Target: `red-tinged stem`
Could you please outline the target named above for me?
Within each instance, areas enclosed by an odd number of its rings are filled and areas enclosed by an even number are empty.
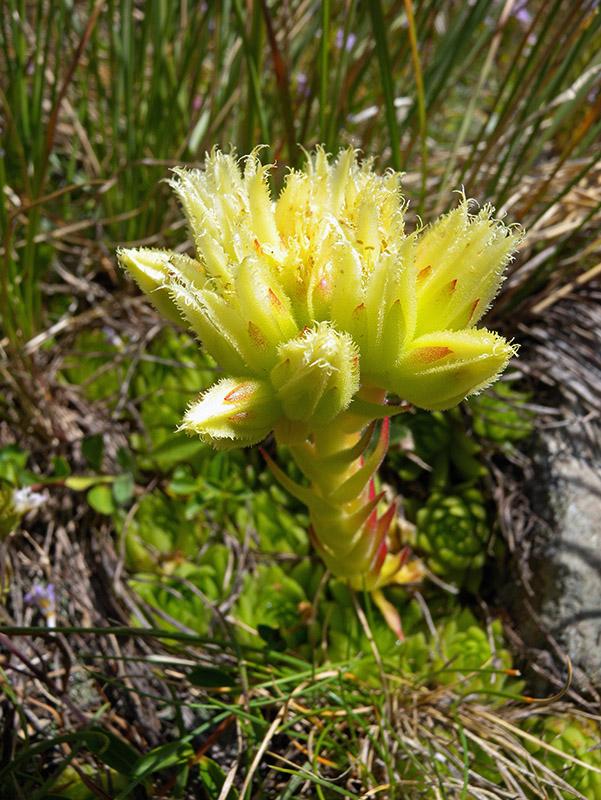
[[[364,434],[372,423],[364,416],[348,411],[335,418],[329,425],[314,431],[305,442],[290,447],[291,453],[310,482],[308,487],[295,484],[268,458],[271,469],[285,487],[308,506],[311,522],[311,538],[318,551],[334,574],[347,579],[355,586],[375,587],[378,583],[378,574],[388,555],[387,535],[397,507],[394,503],[380,517],[377,508],[382,496],[376,494],[374,477],[388,449],[390,421],[384,417],[376,447],[366,457],[365,452],[371,439]],[[361,399],[371,404],[384,405],[385,391],[365,387],[360,394]]]

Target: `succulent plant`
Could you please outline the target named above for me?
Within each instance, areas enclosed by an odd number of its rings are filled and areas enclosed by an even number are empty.
[[[471,399],[470,404],[473,415],[473,427],[476,434],[481,437],[498,444],[507,444],[529,437],[533,431],[534,413],[523,406],[529,399],[528,393],[516,390],[510,382],[499,382],[494,389]]]
[[[108,331],[100,329],[82,330],[75,339],[72,354],[66,357],[62,371],[63,376],[70,383],[79,385],[80,389],[90,401],[108,401],[112,398],[117,398],[125,377],[126,367],[124,361],[117,358],[123,348],[122,344],[115,341]],[[107,370],[106,365],[110,363],[111,369]]]
[[[125,523],[126,517],[124,511],[119,515],[117,521],[118,527],[123,527],[125,538],[125,548],[128,567],[135,572],[164,572],[169,569],[169,564],[194,558],[204,537],[200,522],[194,519],[187,519],[184,505],[173,500],[160,491],[156,490],[145,495],[140,499],[135,515]]]
[[[414,454],[430,468],[429,481],[431,487],[441,487],[453,481],[458,482],[474,481],[486,474],[486,469],[478,457],[482,447],[465,431],[464,421],[458,409],[452,409],[445,412],[427,412],[418,410],[413,414],[404,416],[396,422],[405,428],[407,433],[411,433]],[[406,457],[396,458],[396,466],[401,477],[416,479],[423,468],[419,461]]]
[[[498,692],[503,691],[515,694],[521,689],[521,683],[515,682],[511,688],[507,686],[507,675],[505,671],[510,669],[512,665],[511,655],[505,646],[500,620],[494,620],[488,630],[479,624],[469,609],[462,609],[439,625],[436,653],[433,659],[433,668],[436,672],[436,682],[443,684],[454,684],[464,692]]]
[[[601,731],[598,721],[568,714],[560,716],[549,716],[530,718],[529,730],[545,742],[569,756],[574,757],[591,766],[601,770]],[[543,747],[527,740],[529,750],[573,787],[589,800],[601,800],[601,774],[587,769],[543,748]]]
[[[177,463],[191,463],[209,449],[198,440],[174,432],[188,404],[199,392],[210,384],[214,376],[214,365],[210,356],[198,350],[191,338],[168,327],[153,339],[147,350],[148,358],[140,361],[131,382],[131,391],[139,408],[139,412],[145,434],[134,433],[131,438],[132,445],[137,454],[137,463],[143,470],[167,472]]]
[[[393,505],[378,516],[381,496],[375,494],[373,478],[388,448],[387,418],[371,452],[373,422],[399,410],[385,403],[387,391],[427,410],[447,409],[491,383],[505,367],[515,348],[499,335],[476,327],[498,290],[504,269],[521,235],[503,225],[488,206],[473,214],[468,200],[426,229],[407,236],[404,229],[405,201],[400,193],[400,174],[391,172],[378,177],[369,161],[359,163],[353,150],[342,151],[334,161],[318,148],[301,171],[290,170],[280,196],[274,201],[268,187],[269,171],[254,151],[243,163],[216,150],[207,156],[204,171],[176,169],[172,185],[184,208],[195,249],[193,257],[170,251],[143,249],[119,251],[120,262],[168,320],[186,322],[227,375],[204,392],[185,414],[181,428],[220,448],[253,445],[274,431],[278,444],[287,444],[310,486],[297,485],[267,456],[274,475],[309,508],[313,543],[331,571],[354,586],[376,592],[384,585],[415,579],[416,570],[406,569],[404,552],[391,550],[388,531],[395,512]]]
[[[140,572],[130,580],[130,584],[140,597],[150,608],[155,610],[155,621],[158,626],[168,630],[177,630],[177,623],[203,635],[207,633],[209,626],[216,620],[211,606],[222,600],[227,594],[227,588],[225,584],[230,553],[228,548],[221,544],[213,544],[207,548],[195,562],[183,559],[170,561],[162,575]]]
[[[440,491],[434,491],[417,514],[417,528],[416,545],[427,557],[427,564],[434,572],[442,577],[460,581],[467,571],[476,572],[484,564],[486,543],[489,535],[486,512],[481,492],[477,488],[469,487],[454,494],[446,494]]]
[[[452,427],[448,416],[441,412],[428,413],[419,409],[406,421],[413,436],[416,453],[428,463],[432,463],[438,454],[448,451],[451,443]]]
[[[303,611],[308,602],[307,594],[301,584],[277,565],[261,565],[255,574],[246,574],[242,591],[236,603],[234,616],[240,621],[256,629],[261,633],[265,631],[273,632],[290,646],[299,645],[306,638],[303,634],[306,627]],[[240,630],[237,638],[257,644]],[[295,636],[299,631],[301,635]]]
[[[241,535],[250,527],[255,530],[258,537],[260,551],[273,553],[287,550],[302,555],[306,554],[308,547],[306,516],[295,514],[289,508],[290,500],[280,488],[274,485],[267,489],[255,492],[247,502],[240,505],[235,514],[236,525]]]
[[[417,601],[405,598],[400,607],[404,633],[400,640],[379,616],[370,618],[370,631],[386,673],[392,676],[396,675],[434,687],[449,686],[462,693],[482,692],[490,695],[489,702],[495,702],[495,693],[502,693],[517,697],[522,689],[522,683],[506,673],[512,668],[512,658],[506,647],[500,620],[494,620],[488,628],[482,626],[471,612],[446,599],[442,607],[435,598],[431,607],[436,634],[430,634],[424,624],[423,613]],[[373,657],[372,645],[357,616],[348,588],[339,581],[332,581],[328,588],[329,597],[322,603],[319,610],[320,630],[319,644],[327,644],[323,656],[336,663],[347,660],[352,662],[352,673],[379,686],[381,679],[380,668]]]

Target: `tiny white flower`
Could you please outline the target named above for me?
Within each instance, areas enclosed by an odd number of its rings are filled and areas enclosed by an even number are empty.
[[[38,508],[42,506],[47,502],[47,498],[46,494],[34,491],[29,487],[22,487],[24,488],[15,489],[13,493],[13,502],[15,510],[18,514],[23,514],[27,512]]]

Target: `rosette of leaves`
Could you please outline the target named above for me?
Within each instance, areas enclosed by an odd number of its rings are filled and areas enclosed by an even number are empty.
[[[210,357],[196,347],[190,337],[178,333],[171,328],[165,328],[149,346],[146,359],[141,359],[132,383],[133,392],[141,401],[141,412],[143,420],[150,430],[160,426],[166,430],[164,436],[171,435],[191,399],[195,398],[200,390],[209,385],[214,378],[214,363]]]
[[[416,460],[409,458],[406,454],[407,445],[411,444],[415,454],[420,460],[429,466],[433,466],[442,459],[448,459],[450,448],[452,432],[447,413],[441,412],[434,412],[428,413],[418,409],[413,413],[394,419],[391,424],[391,445],[388,458],[388,462],[392,468],[396,470],[402,481],[413,480],[418,478],[424,467]]]
[[[481,447],[472,437],[465,432],[465,423],[460,411],[454,409],[444,412],[439,411],[430,413],[417,409],[413,414],[404,416],[393,423],[393,445],[395,438],[403,440],[404,436],[410,435],[416,459],[412,459],[401,452],[401,457],[394,459],[394,446],[391,450],[393,457],[391,461],[402,480],[416,480],[424,468],[420,461],[430,467],[429,484],[434,487],[444,486],[451,480],[458,482],[474,481],[486,474],[486,469],[479,458]]]
[[[452,429],[448,414],[441,412],[435,412],[427,413],[419,409],[408,419],[408,424],[414,439],[415,449],[418,455],[426,461],[431,464],[439,454],[449,450],[452,436]]]
[[[278,486],[273,485],[265,489],[254,493],[247,503],[239,507],[235,515],[236,525],[239,533],[242,537],[249,526],[257,533],[259,549],[263,552],[275,553],[288,551],[304,556],[308,550],[307,522],[306,515],[294,513],[290,508],[291,500]]]
[[[322,637],[327,646],[327,659],[333,663],[348,662],[350,671],[358,677],[370,681],[381,681],[379,667],[374,659],[372,646],[357,614],[352,594],[348,587],[340,581],[334,580],[328,585],[328,595],[320,610],[320,617],[323,633]],[[370,631],[381,658],[386,665],[396,671],[400,665],[400,657],[401,647],[397,636],[379,615],[370,619]]]
[[[427,628],[420,605],[403,592],[396,592],[396,602],[402,624],[402,638],[398,636],[380,616],[369,613],[369,609],[364,609],[369,626],[369,637],[358,616],[351,592],[342,582],[334,580],[328,584],[326,598],[319,608],[319,639],[314,645],[324,644],[325,650],[322,657],[335,665],[347,661],[349,671],[359,678],[377,686],[381,686],[381,668],[374,657],[373,646],[377,648],[380,661],[387,675],[393,679],[396,675],[404,681],[429,682],[434,673],[435,643]],[[456,610],[456,599],[445,597],[432,598],[431,611],[437,619]]]
[[[129,569],[135,572],[168,572],[172,565],[187,559],[194,559],[206,536],[198,519],[187,515],[185,504],[169,498],[159,489],[143,496],[140,500],[135,515],[125,523],[125,513],[121,512],[117,518],[117,526],[123,528],[125,539],[126,562]]]
[[[130,580],[130,585],[153,612],[154,621],[158,626],[167,630],[181,630],[181,626],[205,635],[214,619],[213,605],[222,601],[227,595],[226,578],[230,552],[226,545],[214,544],[207,548],[195,563],[187,560],[172,564],[169,574],[158,577],[152,574],[139,573],[134,579]]]
[[[502,626],[499,620],[494,620],[488,629],[480,625],[469,609],[463,609],[439,625],[436,651],[432,663],[435,682],[442,685],[453,685],[458,690],[466,693],[481,692],[485,694],[503,692],[518,694],[522,685],[516,681],[510,686],[506,685],[508,678],[506,671],[512,668],[512,656],[505,647]]]
[[[210,357],[196,347],[193,341],[170,328],[166,328],[153,341],[138,366],[131,384],[131,392],[135,400],[139,403],[140,417],[144,425],[145,435],[133,434],[131,443],[141,456],[140,465],[144,468],[157,468],[166,472],[176,464],[191,461],[210,451],[205,445],[182,434],[174,434],[174,430],[190,401],[214,379],[214,365]]]
[[[509,445],[514,442],[524,439],[531,435],[533,430],[534,413],[524,406],[530,398],[529,393],[517,390],[508,382],[500,382],[490,391],[474,397],[470,401],[470,405],[473,415],[473,429],[478,436],[500,445]]]
[[[313,570],[307,558],[287,574],[279,565],[261,565],[254,574],[245,575],[243,587],[234,609],[234,617],[246,626],[255,629],[260,637],[270,646],[276,649],[298,648],[306,644],[308,631],[311,589],[315,588],[315,578],[322,574],[321,570]],[[250,632],[241,627],[236,633],[242,643],[250,643],[256,645],[257,641]],[[308,655],[306,646],[303,651]]]
[[[461,609],[454,599],[432,598],[431,610],[436,630],[435,635],[428,632],[420,605],[414,600],[405,598],[399,610],[403,628],[403,638],[399,639],[380,617],[368,614],[370,634],[386,674],[435,687],[448,686],[465,693],[482,692],[488,693],[503,692],[516,696],[521,690],[521,683],[515,680],[509,683],[506,672],[512,665],[511,655],[505,646],[501,623],[495,619],[488,629],[482,626],[468,609]],[[319,608],[320,641],[314,643],[314,652],[318,652],[318,645],[324,642],[327,649],[322,656],[333,664],[347,662],[349,670],[358,677],[379,686],[381,682],[380,667],[373,656],[373,646],[357,615],[349,589],[339,581],[331,581],[327,589],[327,598]]]
[[[173,471],[167,490],[170,496],[177,497],[179,503],[185,505],[186,514],[190,519],[196,514],[201,514],[222,529],[229,529],[234,533],[238,532],[234,522],[238,510],[248,504],[259,490],[257,459],[245,458],[240,451],[214,452],[207,449],[189,464],[179,464]]]
[[[417,528],[416,545],[427,557],[427,564],[432,571],[444,578],[461,583],[470,575],[476,574],[485,561],[485,549],[489,531],[482,493],[475,488],[469,487],[452,494],[445,494],[440,491],[434,491],[417,514]]]
[[[591,719],[569,715],[530,718],[528,722],[528,729],[545,742],[569,756],[576,758],[588,765],[601,769],[601,749],[600,745],[601,733],[599,723]],[[548,767],[559,775],[569,784],[589,800],[601,800],[601,774],[592,771],[583,766],[564,759],[560,755],[550,752],[534,742],[527,740],[526,744],[529,750]]]

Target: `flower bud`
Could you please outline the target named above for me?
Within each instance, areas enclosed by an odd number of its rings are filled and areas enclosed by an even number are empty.
[[[285,416],[292,421],[310,422],[318,426],[327,424],[338,414],[347,408],[359,387],[359,361],[357,349],[350,335],[338,332],[327,323],[319,323],[314,329],[308,330],[300,336],[281,345],[278,350],[278,362],[271,372],[271,382],[281,402]]]
[[[475,326],[485,313],[501,285],[503,272],[522,236],[520,229],[509,229],[501,222],[492,218],[493,208],[486,205],[477,215],[469,215],[469,201],[463,201],[460,206],[435,222],[419,239],[416,253],[417,275],[416,282],[417,304],[417,319],[416,336],[433,331],[462,329]]]
[[[262,440],[269,434],[280,415],[280,408],[277,399],[268,384],[262,381],[235,378],[221,380],[201,395],[198,401],[188,408],[180,429],[197,434],[204,440],[216,447],[241,446],[250,446]]]
[[[504,368],[509,360],[515,353],[515,348],[500,336],[485,329],[478,330],[446,331],[423,335],[412,342],[390,374],[391,389],[405,400],[427,410],[445,410],[455,405],[467,396],[481,390],[490,384]]]
[[[176,323],[181,323],[181,315],[171,297],[168,285],[169,281],[170,261],[173,254],[168,251],[156,250],[148,248],[140,248],[136,249],[120,249],[117,255],[121,266],[130,274],[158,311],[169,320]]]

